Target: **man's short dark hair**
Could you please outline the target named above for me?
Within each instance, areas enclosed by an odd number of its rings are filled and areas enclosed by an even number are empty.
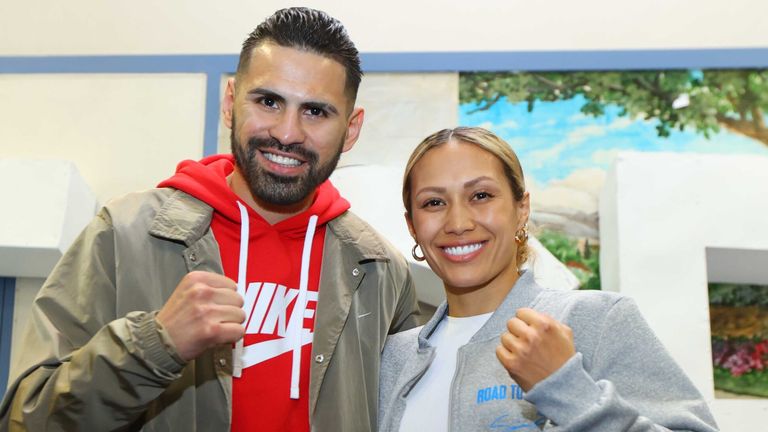
[[[237,72],[238,76],[249,67],[252,50],[266,42],[271,42],[283,47],[293,48],[306,51],[332,59],[344,66],[346,73],[345,89],[354,102],[362,76],[358,51],[349,37],[342,23],[322,11],[304,7],[294,7],[279,10],[259,25],[244,41],[240,56]]]

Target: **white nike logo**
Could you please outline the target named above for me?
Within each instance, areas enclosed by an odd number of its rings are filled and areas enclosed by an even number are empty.
[[[262,362],[279,356],[292,350],[293,348],[287,338],[281,338],[262,342],[244,346],[242,361],[244,369]],[[302,329],[302,346],[312,343],[313,334],[307,329]]]
[[[276,357],[293,349],[288,337],[288,330],[294,326],[293,319],[293,314],[289,314],[289,308],[297,299],[299,290],[274,283],[267,283],[256,282],[249,284],[245,294],[243,309],[246,315],[246,334],[265,334],[279,336],[279,338],[256,343],[244,346],[242,359],[243,369]],[[316,304],[318,296],[317,291],[307,291],[307,307],[299,325],[301,329],[301,340],[302,346],[312,343],[313,333],[302,326],[304,318],[314,318],[315,311],[312,302]]]
[[[372,313],[370,312],[368,312],[357,316],[358,319],[368,316]]]

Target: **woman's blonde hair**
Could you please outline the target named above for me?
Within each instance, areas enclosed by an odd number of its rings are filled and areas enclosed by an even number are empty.
[[[520,202],[525,196],[525,185],[523,172],[518,157],[509,145],[505,141],[486,129],[477,127],[458,127],[453,129],[444,129],[434,133],[423,140],[413,151],[410,156],[404,172],[402,193],[403,203],[409,218],[411,214],[411,181],[410,176],[414,166],[432,148],[445,144],[451,141],[456,141],[475,145],[492,154],[501,161],[506,176],[510,185],[514,199]],[[518,269],[528,259],[529,253],[526,235],[518,245],[517,256],[517,263]]]

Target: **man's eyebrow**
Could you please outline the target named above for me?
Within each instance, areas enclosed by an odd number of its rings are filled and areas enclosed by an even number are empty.
[[[264,96],[279,102],[283,102],[285,100],[282,96],[271,90],[259,87],[248,90],[247,95],[259,95]]]
[[[333,105],[329,103],[308,101],[302,104],[303,107],[309,109],[318,109],[329,112],[335,115],[339,114],[338,113],[338,109]]]

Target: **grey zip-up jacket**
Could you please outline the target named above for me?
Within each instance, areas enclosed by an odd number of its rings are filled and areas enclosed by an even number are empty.
[[[219,248],[209,227],[212,217],[211,207],[185,193],[172,189],[156,189],[128,195],[103,208],[56,266],[35,300],[24,340],[16,378],[0,406],[0,431],[103,431],[126,430],[163,431],[229,431],[231,422],[232,346],[222,344],[183,366],[166,345],[154,318],[184,275],[194,269],[222,273]],[[347,212],[327,224],[317,308],[310,375],[310,420],[313,431],[367,431],[376,429],[379,361],[387,334],[416,326],[417,303],[408,267],[403,257],[351,212]]]
[[[532,272],[527,271],[519,279],[504,301],[479,331],[458,352],[457,364],[450,391],[449,427],[452,432],[541,430],[581,432],[660,431],[716,431],[716,424],[700,394],[656,338],[631,299],[609,292],[543,290],[534,282]],[[507,321],[522,307],[529,307],[549,315],[571,327],[577,353],[556,372],[524,393],[497,359],[495,353]],[[409,392],[429,367],[436,351],[427,340],[448,311],[445,302],[425,326],[389,337],[382,358],[380,389],[380,431],[398,431]]]

